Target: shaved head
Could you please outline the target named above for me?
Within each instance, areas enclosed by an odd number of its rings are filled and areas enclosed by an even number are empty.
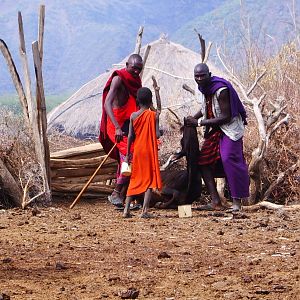
[[[138,54],[133,54],[131,55],[130,55],[128,59],[128,63],[133,63],[131,64],[138,63],[143,63],[143,61],[142,57]]]
[[[197,64],[194,69],[194,77],[199,87],[204,87],[210,84],[211,78],[211,74],[207,65],[208,64],[202,63],[198,64]]]
[[[194,73],[208,74],[209,72],[209,66],[208,68],[207,64],[203,63],[199,63],[201,64],[197,64],[194,69]]]
[[[142,57],[138,54],[134,54],[130,55],[127,62],[126,63],[126,67],[127,71],[135,77],[138,77],[143,68],[143,61]]]

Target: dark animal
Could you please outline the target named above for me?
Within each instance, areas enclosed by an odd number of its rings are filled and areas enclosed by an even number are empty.
[[[196,128],[184,126],[182,128],[181,150],[179,153],[173,154],[170,160],[170,164],[185,156],[187,163],[187,168],[184,170],[169,170],[167,169],[161,172],[163,187],[161,193],[153,193],[152,199],[150,205],[159,208],[173,208],[185,204],[190,204],[201,196],[202,188],[202,184],[200,172],[199,173],[197,161],[199,154],[199,145]]]

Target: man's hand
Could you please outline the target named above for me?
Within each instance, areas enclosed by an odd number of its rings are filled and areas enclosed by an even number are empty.
[[[116,143],[119,143],[123,138],[123,130],[122,132],[121,128],[116,128],[115,135],[115,139]]]
[[[185,118],[184,123],[187,127],[188,126],[197,127],[198,125],[198,120],[191,116],[189,116]]]

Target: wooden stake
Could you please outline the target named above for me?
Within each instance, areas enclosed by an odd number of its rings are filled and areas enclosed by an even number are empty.
[[[152,76],[153,86],[153,87],[155,91],[157,106],[157,110],[161,112],[161,100],[159,92],[160,88],[158,85],[156,80],[154,76]]]
[[[140,74],[140,78],[142,79],[143,73],[145,68],[146,62],[148,58],[151,47],[152,46],[148,44],[143,57],[143,68]]]
[[[36,41],[32,43],[32,48],[34,63],[36,77],[37,87],[40,95],[41,103],[41,113],[40,118],[41,116],[42,138],[42,144],[44,148],[44,157],[46,176],[47,180],[46,180],[48,188],[46,188],[46,192],[50,191],[51,180],[50,173],[50,156],[49,145],[47,137],[47,122],[46,109],[44,91],[42,72],[41,66],[40,53],[39,55],[38,42]]]
[[[39,131],[36,112],[36,106],[33,100],[31,90],[31,84],[29,68],[28,64],[28,60],[26,52],[25,40],[23,26],[22,16],[21,12],[18,12],[19,35],[20,43],[20,54],[23,66],[25,82],[26,97],[28,106],[28,110],[30,122],[35,148],[36,155],[38,160],[43,167],[44,165],[44,158],[42,150],[41,141],[41,137]]]
[[[112,152],[116,146],[117,144],[116,142],[104,159],[99,166],[92,175],[88,181],[82,189],[76,198],[73,202],[70,207],[71,210],[79,200],[89,185],[97,174],[100,169],[104,163],[105,163],[109,156]]]
[[[134,52],[136,54],[140,54],[141,45],[143,32],[144,28],[143,26],[140,26],[137,36],[135,49]]]
[[[45,9],[45,5],[40,5],[39,21],[38,32],[38,46],[40,62],[41,67],[42,69],[43,57],[43,43],[44,29]],[[42,124],[42,118],[41,114],[43,113],[42,108],[42,101],[38,86],[36,84],[36,99],[37,113],[37,117],[39,132],[41,132]]]
[[[45,5],[40,5],[39,23],[38,38],[39,53],[40,53],[41,64],[42,66],[43,56],[43,42],[44,32],[45,14]]]
[[[0,40],[0,49],[5,59],[10,73],[18,95],[21,105],[23,109],[23,114],[26,122],[29,127],[29,123],[30,125],[29,119],[27,103],[26,97],[24,91],[23,86],[18,73],[10,52],[5,42],[1,39]]]
[[[27,56],[26,51],[25,40],[23,26],[22,15],[20,11],[18,13],[19,37],[20,43],[20,54],[23,67],[25,83],[26,99],[27,101],[29,118],[32,126],[33,126],[36,121],[34,115],[35,111],[35,107],[33,104],[31,91],[31,87],[30,74]]]

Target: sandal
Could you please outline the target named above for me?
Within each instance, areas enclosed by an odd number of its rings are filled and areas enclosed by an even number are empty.
[[[109,196],[108,197],[108,201],[115,206],[119,208],[121,208],[122,207],[123,209],[123,203],[122,199],[119,197],[118,196],[114,197],[111,195]]]

